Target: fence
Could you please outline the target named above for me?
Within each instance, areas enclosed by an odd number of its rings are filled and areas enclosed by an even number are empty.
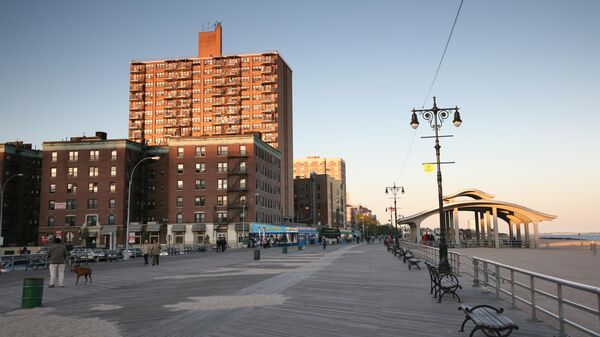
[[[499,298],[508,299],[514,308],[520,305],[529,310],[531,316],[530,321],[539,322],[538,314],[542,314],[551,319],[555,322],[559,331],[559,336],[567,336],[567,328],[571,328],[585,335],[600,337],[600,288],[566,280],[510,266],[493,261],[449,251],[448,257],[451,268],[455,274],[472,278],[474,287],[483,287],[486,293],[492,292]],[[402,242],[401,245],[410,250],[416,255],[433,263],[439,263],[439,248]]]

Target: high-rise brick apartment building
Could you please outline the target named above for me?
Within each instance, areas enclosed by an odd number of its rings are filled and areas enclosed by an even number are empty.
[[[142,231],[148,231],[151,237],[159,238],[161,227],[153,224],[164,219],[168,211],[166,203],[168,176],[167,177],[168,159],[165,149],[147,147],[142,144],[123,139],[108,139],[105,132],[97,132],[95,137],[74,137],[66,141],[48,141],[43,143],[43,166],[40,203],[40,224],[39,229],[40,243],[46,243],[54,237],[62,237],[65,242],[80,245],[90,244],[100,246],[114,248],[125,243],[128,188],[132,170],[143,158],[163,153],[159,161],[146,160],[137,167],[133,177],[131,199],[130,220],[133,224],[129,231],[134,233],[136,243],[140,243]],[[82,236],[82,230],[85,226],[87,233]],[[142,229],[140,223],[149,224]]]
[[[37,240],[37,229],[39,220],[40,186],[40,178],[42,163],[42,151],[32,149],[31,144],[25,144],[19,141],[0,144],[0,192],[3,196],[2,209],[2,223],[0,236],[4,238],[4,246],[18,246],[35,244]]]
[[[294,184],[295,216],[297,222],[335,228],[340,228],[345,227],[344,219],[345,207],[342,203],[343,197],[340,181],[331,177],[327,174],[317,174],[313,172],[306,178],[294,178]]]
[[[340,192],[335,194],[339,195],[342,213],[342,223],[346,223],[346,187],[346,166],[345,161],[341,158],[322,158],[318,156],[309,156],[309,157],[297,159],[293,161],[293,174],[295,179],[300,178],[306,179],[310,178],[312,173],[319,175],[325,174],[338,181]]]
[[[281,154],[280,176],[281,182],[280,204],[283,217],[290,219],[293,214],[293,186],[292,163],[293,157],[292,108],[292,71],[278,52],[270,52],[249,54],[223,55],[221,25],[216,23],[214,31],[199,33],[199,52],[198,57],[132,62],[130,68],[129,140],[151,145],[169,145],[171,140],[181,137],[200,137],[223,135],[237,135],[260,132],[262,141],[278,150]]]

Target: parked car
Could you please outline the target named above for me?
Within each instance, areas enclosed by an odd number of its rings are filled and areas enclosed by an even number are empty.
[[[105,249],[96,249],[92,251],[95,257],[96,261],[107,261],[108,257],[108,251]]]
[[[74,248],[70,253],[72,259],[74,263],[78,263],[84,261],[94,261],[96,257],[94,253],[91,249],[83,248]]]
[[[177,255],[180,253],[178,249],[175,247],[164,247],[161,251],[160,255],[162,256],[171,255]]]
[[[143,257],[143,253],[141,248],[134,248],[132,249],[135,256],[136,257]]]
[[[119,250],[119,254],[122,256],[128,255],[130,259],[131,258],[135,258],[136,256],[136,254],[133,248],[130,248],[126,250],[125,248],[120,248]]]
[[[107,251],[107,257],[108,261],[118,261],[119,259],[123,259],[123,256],[121,251],[117,250],[111,250]]]

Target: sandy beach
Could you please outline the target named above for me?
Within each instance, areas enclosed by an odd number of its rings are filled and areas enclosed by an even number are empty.
[[[595,254],[589,247],[589,242],[586,249],[575,249],[564,246],[554,249],[503,248],[499,249],[491,248],[480,248],[450,249],[470,257],[477,257],[535,272],[600,288],[600,254]],[[565,299],[587,306],[594,309],[598,309],[598,297],[589,293],[571,289],[565,287],[562,292]],[[567,318],[594,329],[598,330],[598,319],[596,315],[586,314],[565,306],[565,313]],[[538,305],[557,314],[557,302],[538,294],[535,299]],[[536,288],[554,295],[558,294],[556,284],[538,280],[536,284]],[[517,287],[516,294],[529,301],[531,296],[527,290]],[[524,284],[529,284],[528,277],[516,274],[516,280]],[[473,268],[469,260],[464,258],[461,262],[461,268]],[[538,317],[550,324],[552,319],[538,312]],[[570,336],[584,336],[578,332],[570,330]],[[508,282],[502,283],[502,289],[510,290]],[[517,306],[524,310],[528,311],[524,304],[519,303]],[[509,277],[508,271],[501,271],[503,277]],[[510,301],[508,297],[504,296],[505,300]],[[494,282],[490,275],[490,282]]]

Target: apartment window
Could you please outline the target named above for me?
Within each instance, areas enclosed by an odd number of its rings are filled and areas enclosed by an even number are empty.
[[[99,168],[94,166],[90,166],[89,169],[89,177],[96,177],[98,176]]]
[[[78,176],[78,168],[76,167],[69,167],[68,170],[68,177],[72,177],[74,178]]]
[[[117,158],[117,150],[112,150],[111,153],[111,160],[116,160]]]
[[[195,213],[194,215],[194,219],[195,223],[204,223],[205,221],[205,213]]]
[[[218,163],[218,172],[227,172],[227,163]]]
[[[69,151],[69,158],[68,156],[69,161],[77,161],[78,159],[78,151]]]
[[[110,171],[110,175],[114,177],[115,176],[117,175],[117,167],[115,166],[111,166]]]
[[[76,200],[74,199],[68,199],[66,202],[66,209],[73,210],[77,209],[76,208]]]
[[[49,191],[49,193],[54,194],[56,191],[56,184],[50,184]]]
[[[179,147],[178,149],[177,147],[177,157],[182,158],[184,157],[184,149],[183,147]]]
[[[108,218],[108,224],[110,225],[114,225],[116,222],[116,216],[114,215],[109,215]]]
[[[183,198],[182,196],[178,196],[176,199],[176,207],[183,207]]]
[[[51,178],[55,178],[57,175],[57,168],[51,168],[50,170],[51,176],[50,174]]]
[[[246,179],[240,179],[240,188],[242,189],[246,189],[247,185],[246,183]]]
[[[88,192],[91,193],[97,193],[98,191],[98,183],[96,182],[90,182],[88,185]]]
[[[51,155],[51,162],[57,162],[58,153],[56,152],[52,152]]]
[[[180,163],[178,164],[177,165],[177,173],[179,174],[183,174],[184,168],[184,164]]]
[[[87,216],[86,217],[86,222],[88,226],[96,226],[97,222],[97,215],[89,215]]]
[[[115,193],[116,191],[116,183],[114,182],[110,182],[109,185],[109,190],[111,193]]]
[[[177,190],[183,190],[183,180],[178,180],[177,183]]]
[[[221,211],[217,212],[217,219],[218,223],[222,223],[227,221],[227,212],[225,211]]]
[[[205,180],[201,179],[197,179],[196,181],[195,179],[195,189],[205,189]]]
[[[217,155],[222,156],[227,156],[228,152],[228,148],[225,144],[225,146],[221,145],[222,146],[218,146],[218,148]]]
[[[247,152],[246,145],[240,145],[240,154],[241,156],[245,156]]]
[[[76,224],[76,217],[72,215],[67,215],[69,216],[65,216],[65,226],[75,226]]]
[[[88,199],[87,204],[87,209],[92,210],[93,210],[97,209],[98,205],[97,203],[97,199]]]
[[[204,173],[206,170],[206,164],[204,163],[196,163],[195,166],[195,172],[198,173]]]
[[[48,205],[48,209],[50,210],[54,210],[55,208],[55,201],[53,200],[49,200]]]
[[[241,162],[240,165],[240,173],[246,173],[246,162]]]
[[[227,196],[217,196],[217,206],[227,206]]]
[[[197,207],[205,206],[205,197],[203,196],[196,196],[194,200],[194,205]]]
[[[48,217],[47,222],[48,227],[53,227],[55,224],[55,218],[53,217]]]
[[[76,184],[71,183],[67,184],[67,193],[73,194],[77,192],[77,184]]]
[[[177,213],[176,216],[176,223],[181,224],[179,223],[183,223],[183,214],[181,213]]]
[[[109,204],[109,208],[113,209],[116,208],[116,199],[112,198],[110,198],[108,204]]]
[[[98,161],[99,159],[99,151],[97,150],[91,150],[90,153],[90,160],[93,161]]]
[[[227,179],[218,179],[218,184],[217,188],[220,189],[227,189]]]
[[[201,157],[206,156],[206,150],[205,146],[197,146],[195,149],[195,156],[197,157]]]

